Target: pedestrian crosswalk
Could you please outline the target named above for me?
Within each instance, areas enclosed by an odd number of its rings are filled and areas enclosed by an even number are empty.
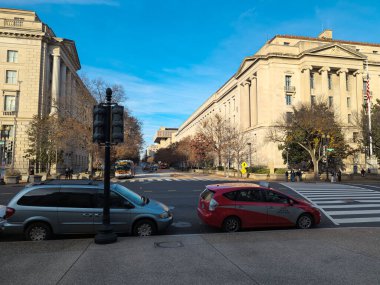
[[[131,183],[136,182],[160,182],[181,181],[214,181],[214,182],[230,180],[229,178],[222,177],[218,178],[204,177],[185,177],[181,178],[173,177],[152,177],[150,178],[142,178],[122,179],[118,179],[114,178],[110,181],[117,183],[118,182],[123,182],[121,183],[127,182]]]
[[[375,223],[380,222],[380,191],[373,190],[362,186],[324,183],[309,184],[305,183],[281,183],[285,186],[290,188],[314,204],[336,225],[367,225],[370,223]]]

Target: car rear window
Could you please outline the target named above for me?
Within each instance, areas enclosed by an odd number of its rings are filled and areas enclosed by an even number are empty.
[[[201,194],[201,198],[206,201],[210,201],[213,197],[215,193],[212,191],[206,188]]]

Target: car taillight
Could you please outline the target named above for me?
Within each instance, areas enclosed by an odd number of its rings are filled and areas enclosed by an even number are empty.
[[[8,207],[7,206],[5,214],[4,219],[8,219],[9,218],[15,213],[15,209]]]
[[[219,204],[213,199],[211,199],[209,205],[209,211],[214,211]]]

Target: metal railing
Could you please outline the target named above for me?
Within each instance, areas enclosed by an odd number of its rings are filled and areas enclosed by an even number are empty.
[[[284,86],[285,93],[286,92],[295,92],[295,86]]]

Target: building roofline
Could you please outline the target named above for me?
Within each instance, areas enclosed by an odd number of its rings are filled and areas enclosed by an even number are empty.
[[[313,41],[317,41],[334,43],[335,42],[347,44],[362,45],[369,46],[373,46],[380,47],[380,44],[371,43],[367,42],[359,42],[353,41],[339,40],[322,38],[308,37],[304,36],[284,35],[276,35],[266,43],[270,44],[274,39],[279,38],[283,38],[296,39]]]

